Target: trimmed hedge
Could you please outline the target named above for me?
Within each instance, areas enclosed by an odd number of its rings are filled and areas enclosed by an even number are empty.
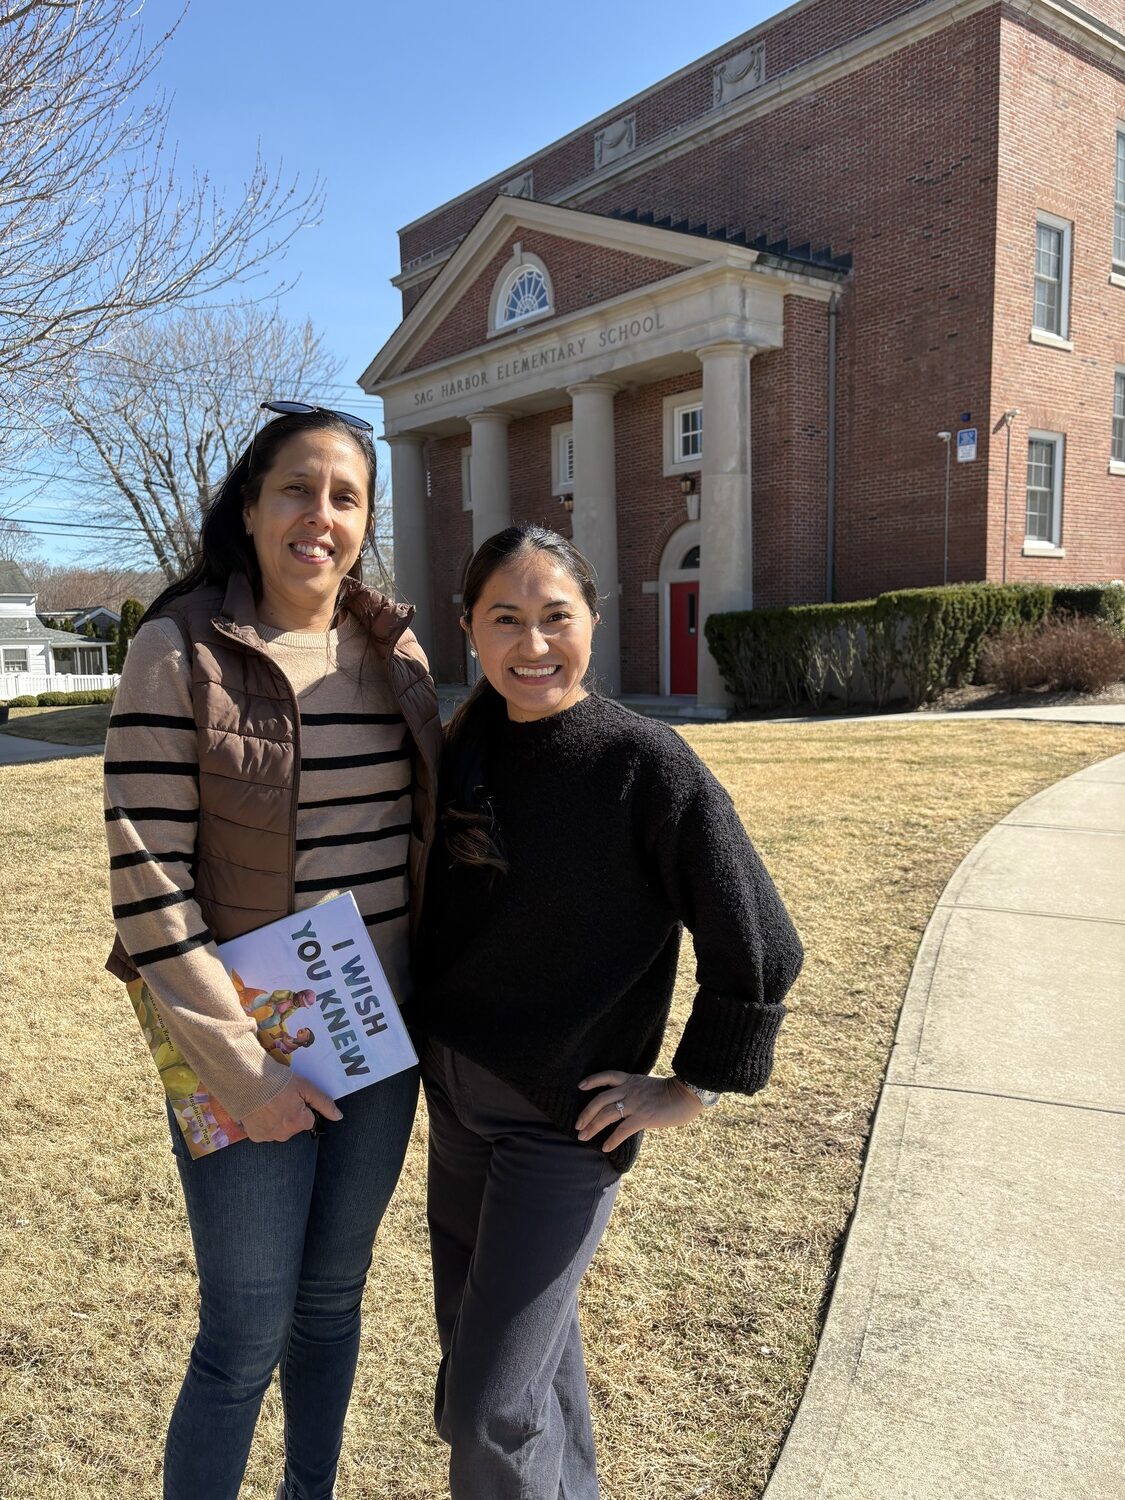
[[[37,695],[36,702],[39,707],[73,706],[99,704],[113,702],[115,689],[110,689],[64,692],[47,692]]]
[[[1116,582],[1108,584],[1070,585],[1055,587],[1052,613],[1095,618],[1125,632],[1125,584]]]
[[[7,701],[7,707],[53,707],[91,705],[112,702],[114,697],[115,689],[110,689],[64,692],[46,692],[36,695],[20,695]],[[1,699],[0,706],[4,706]]]
[[[858,695],[883,707],[901,677],[908,701],[915,707],[948,687],[961,686],[973,679],[983,642],[1006,631],[1030,628],[1052,615],[1081,615],[1125,629],[1125,587],[1119,584],[1066,586],[979,583],[896,591],[866,601],[745,611],[709,616],[704,629],[708,643],[738,709],[808,701],[819,709],[829,694],[842,695],[847,705]]]

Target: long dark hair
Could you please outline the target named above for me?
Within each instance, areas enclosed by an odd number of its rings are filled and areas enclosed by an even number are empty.
[[[452,794],[441,810],[446,849],[455,862],[506,873],[508,867],[489,799],[489,753],[498,727],[507,714],[505,699],[483,675],[454,714],[447,729],[442,777]],[[529,523],[508,527],[483,542],[469,563],[462,591],[462,622],[470,628],[474,609],[490,577],[500,568],[533,552],[543,553],[570,575],[594,618],[598,612],[597,580],[591,564],[569,539],[540,526]]]
[[[319,409],[313,412],[279,416],[263,425],[224,478],[206,510],[196,548],[195,561],[184,576],[164,589],[145,613],[147,621],[168,603],[205,585],[225,585],[233,574],[242,573],[248,577],[256,599],[261,595],[261,575],[252,538],[246,533],[243,512],[258,499],[265,474],[272,468],[280,450],[289,439],[303,432],[325,430],[348,438],[363,456],[367,473],[367,513],[364,546],[348,574],[359,582],[363,580],[362,550],[372,549],[377,562],[381,584],[386,585],[386,574],[374,542],[377,460],[370,434],[347,423],[329,411]]]

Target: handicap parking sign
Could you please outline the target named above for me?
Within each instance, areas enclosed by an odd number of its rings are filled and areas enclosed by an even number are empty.
[[[977,428],[966,428],[958,431],[957,436],[957,462],[975,461],[977,457]]]

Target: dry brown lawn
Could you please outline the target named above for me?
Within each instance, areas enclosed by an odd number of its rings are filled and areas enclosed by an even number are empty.
[[[649,1138],[585,1285],[584,1321],[606,1500],[750,1500],[759,1495],[807,1379],[837,1246],[854,1199],[865,1141],[916,945],[940,891],[961,858],[995,821],[1033,791],[1125,747],[1120,731],[1049,723],[878,723],[699,726],[687,736],[729,787],[793,911],[810,955],[782,1035],[774,1084],[755,1100],[731,1098],[693,1127]],[[157,1497],[162,1433],[193,1335],[192,1260],[153,1072],[123,993],[100,967],[110,938],[96,762],[68,761],[0,769],[0,909],[5,915],[0,1074],[0,1491],[6,1500]],[[425,1120],[421,1117],[403,1181],[376,1247],[376,1273],[367,1291],[365,1338],[339,1489],[343,1500],[436,1500],[444,1494],[444,1454],[427,1421],[436,1350],[430,1318],[422,1196]],[[279,1475],[280,1413],[269,1397],[243,1493],[270,1500]],[[681,1019],[691,991],[690,952],[682,965],[676,1010]]]

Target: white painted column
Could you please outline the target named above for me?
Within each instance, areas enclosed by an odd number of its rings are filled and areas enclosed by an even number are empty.
[[[408,433],[384,439],[391,447],[392,479],[392,509],[395,583],[399,595],[414,606],[415,614],[411,627],[429,656],[433,645],[433,620],[428,532],[428,504],[423,449],[426,438]]]
[[[697,701],[701,706],[729,707],[731,700],[707,644],[703,626],[710,614],[752,608],[751,427],[751,361],[756,349],[739,341],[725,341],[697,350],[703,366],[703,436],[701,506],[700,616]]]
[[[511,525],[508,431],[511,415],[502,411],[489,409],[468,415],[472,436],[470,467],[470,481],[472,508],[472,530],[474,551],[488,538]]]
[[[608,695],[617,696],[621,690],[620,606],[615,465],[614,398],[618,388],[610,382],[591,380],[567,388],[572,400],[574,439],[574,477],[572,531],[574,543],[593,565],[599,584],[601,620],[594,637],[594,664],[599,688]]]

